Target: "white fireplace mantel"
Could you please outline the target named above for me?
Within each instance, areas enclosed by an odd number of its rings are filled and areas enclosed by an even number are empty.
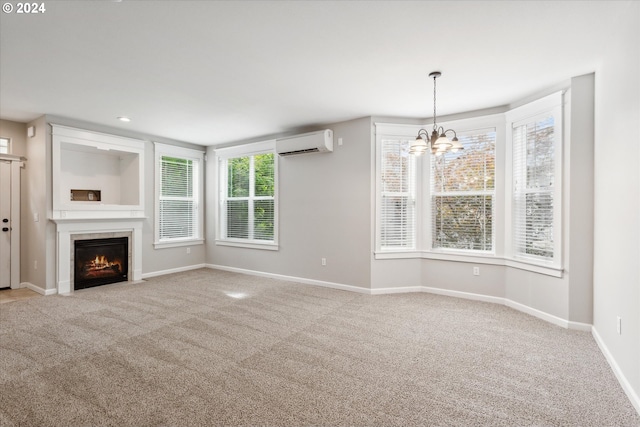
[[[72,235],[123,232],[131,232],[131,263],[129,267],[129,281],[136,281],[141,280],[142,272],[142,229],[144,218],[113,218],[51,219],[56,224],[57,248],[57,294],[70,294],[74,288],[71,279],[71,265]]]

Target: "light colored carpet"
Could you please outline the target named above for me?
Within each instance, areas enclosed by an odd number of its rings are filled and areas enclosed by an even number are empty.
[[[640,420],[589,333],[563,329],[503,306],[428,294],[366,295],[206,269],[154,278],[140,284],[116,284],[78,291],[71,297],[54,296],[15,302],[0,307],[0,388],[0,426],[234,426],[238,425],[265,426],[535,426],[639,426]]]

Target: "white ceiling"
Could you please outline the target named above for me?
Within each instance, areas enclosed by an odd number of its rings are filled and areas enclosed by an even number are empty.
[[[438,82],[438,114],[450,114],[509,104],[577,76],[595,71],[610,34],[630,1],[256,1],[46,1],[44,14],[0,14],[0,118],[25,122],[47,113],[204,145],[212,145],[285,132],[290,129],[336,122],[370,115],[421,118],[432,117],[432,83],[427,74],[437,69],[444,73]],[[115,118],[128,115],[133,121],[125,124]]]

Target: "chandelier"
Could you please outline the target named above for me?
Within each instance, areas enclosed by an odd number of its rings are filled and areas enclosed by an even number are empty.
[[[433,95],[434,110],[433,115],[433,129],[430,135],[426,129],[420,129],[417,138],[411,145],[409,149],[409,153],[419,156],[429,150],[433,154],[439,156],[449,151],[456,152],[464,148],[457,138],[456,132],[452,129],[444,130],[443,126],[438,126],[436,122],[436,79],[441,76],[441,72],[435,71],[428,75],[433,78],[433,86],[434,90]],[[451,140],[445,135],[450,132],[454,133]]]

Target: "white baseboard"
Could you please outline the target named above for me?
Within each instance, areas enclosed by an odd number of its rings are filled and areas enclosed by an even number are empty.
[[[152,272],[142,274],[141,277],[143,279],[170,274],[187,271],[198,269],[207,267],[205,263],[171,269],[163,270]]]
[[[371,294],[371,290],[368,288],[363,288],[355,286],[342,284],[337,283],[297,277],[264,272],[233,267],[211,264],[206,264],[207,268],[215,269],[251,275],[255,276],[271,278],[304,284],[354,292],[360,293]]]
[[[632,387],[630,383],[620,368],[615,359],[600,336],[595,327],[591,327],[591,332],[596,342],[606,359],[614,373],[618,381],[621,385],[625,393],[638,413],[640,415],[640,397]]]
[[[45,296],[54,295],[57,293],[57,289],[43,289],[40,287],[29,282],[21,282],[20,285],[21,288],[27,288],[33,291]]]
[[[472,300],[494,303],[498,304],[505,305],[505,298],[484,295],[459,291],[450,290],[438,288],[426,287],[421,287],[423,292],[447,296]]]
[[[592,325],[583,323],[569,321],[511,300],[505,298],[465,292],[431,287],[417,286],[419,287],[408,287],[392,288],[374,289],[370,290],[372,295],[394,293],[423,292],[452,297],[498,304],[506,306],[533,316],[548,322],[562,327],[568,329],[590,332]]]
[[[566,329],[577,330],[587,332],[591,331],[592,325],[584,323],[571,321],[553,315],[508,299],[504,299],[504,304],[509,307],[533,316]]]
[[[509,307],[541,319],[561,327],[568,329],[569,325],[569,321],[556,316],[525,305],[505,298],[505,305]]]
[[[593,326],[590,324],[579,322],[568,321],[568,329],[572,330],[576,330],[585,332],[589,332],[591,331]]]
[[[409,293],[422,292],[423,288],[420,286],[411,286],[409,287],[405,287],[383,288],[378,288],[370,289],[369,292],[372,295],[397,294],[398,293]]]

